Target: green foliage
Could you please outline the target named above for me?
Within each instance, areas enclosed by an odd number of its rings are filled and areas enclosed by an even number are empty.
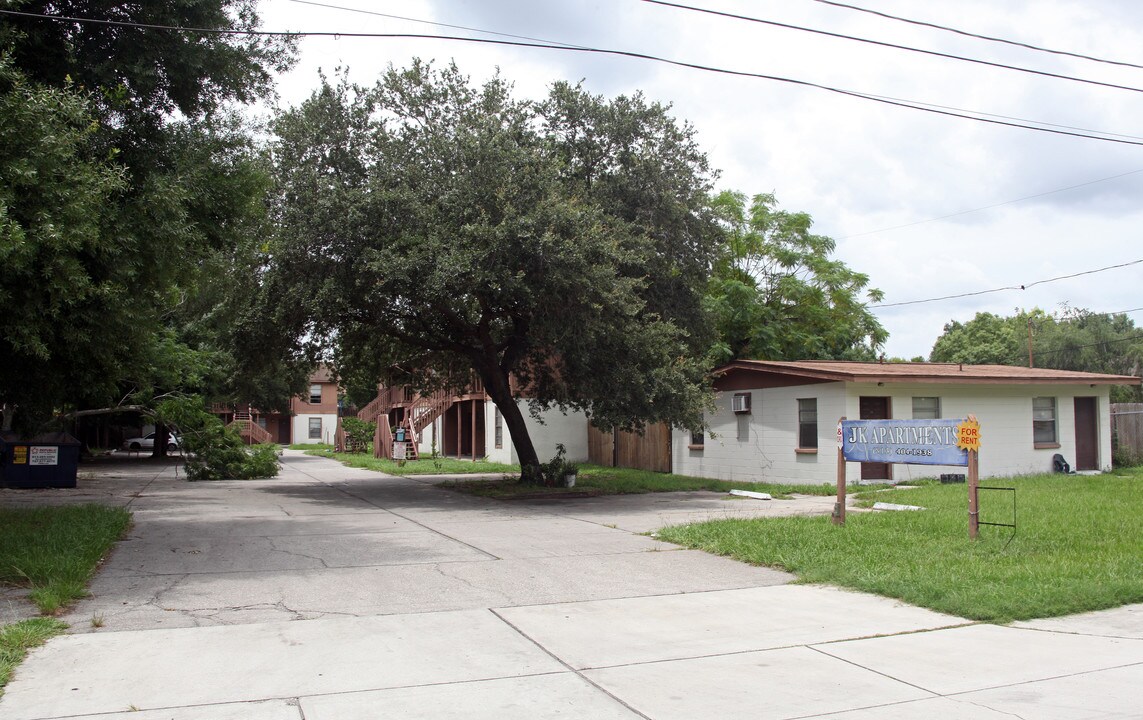
[[[421,389],[465,385],[474,373],[500,409],[524,466],[540,465],[516,400],[523,387],[534,411],[554,406],[588,411],[596,423],[629,428],[660,419],[698,427],[706,395],[703,357],[710,340],[701,304],[707,275],[721,232],[708,206],[710,172],[689,128],[639,96],[607,100],[558,82],[543,103],[513,99],[510,84],[498,76],[476,88],[453,66],[438,71],[418,61],[405,70],[390,69],[373,89],[326,83],[305,103],[277,117],[275,223],[280,232],[257,312],[295,354],[308,354],[322,338],[336,338],[340,364],[370,378],[389,377]]]
[[[1029,335],[1034,366],[1045,368],[1137,376],[1143,373],[1143,339],[1133,321],[1125,314],[1103,314],[1065,306],[1059,314],[1049,314],[1039,309],[1019,312],[1008,318],[980,312],[968,323],[949,322],[935,344],[929,359],[935,362],[958,362],[978,364],[1029,365]],[[1111,390],[1112,402],[1143,402],[1143,390],[1138,386],[1115,386]]]
[[[853,513],[842,528],[831,524],[829,517],[800,517],[717,521],[660,530],[661,539],[758,564],[779,567],[798,574],[799,581],[837,585],[872,592],[961,617],[997,623],[1076,613],[1143,601],[1143,575],[1139,571],[1139,559],[1143,554],[1143,529],[1134,519],[1143,511],[1142,472],[1136,470],[1101,476],[1039,475],[1005,479],[1002,485],[1016,487],[1019,502],[1018,533],[1010,540],[1009,528],[982,527],[979,541],[968,539],[965,486],[931,484],[919,488],[875,492],[875,500],[923,506],[925,511]],[[982,494],[981,521],[1012,522],[1010,502]]]
[[[131,514],[122,508],[93,505],[77,505],[64,507],[19,508],[0,509],[0,581],[30,587],[32,599],[45,614],[53,614],[86,594],[85,587],[100,560],[128,528]]]
[[[348,453],[335,453],[328,449],[323,450],[306,450],[307,454],[335,459],[346,466],[397,475],[473,474],[491,473],[510,474],[518,474],[521,470],[520,466],[491,462],[484,460],[473,461],[453,458],[423,458],[416,460],[397,461],[360,454]]]
[[[266,177],[245,120],[227,106],[265,96],[272,88],[272,71],[289,65],[292,41],[235,33],[169,33],[141,26],[151,24],[248,31],[259,24],[253,0],[187,0],[177,3],[108,4],[99,0],[74,0],[63,10],[81,17],[141,23],[138,27],[58,22],[35,14],[60,15],[60,6],[45,0],[21,0],[12,6],[31,14],[0,16],[0,265],[0,304],[9,311],[0,320],[0,404],[19,407],[19,424],[32,431],[54,410],[98,407],[117,403],[146,404],[171,391],[198,391],[220,396],[238,387],[231,317],[246,306],[228,300],[244,290],[243,280],[258,263],[252,256],[260,237]]]
[[[279,448],[271,444],[247,446],[235,431],[226,427],[219,418],[207,412],[203,400],[196,396],[166,400],[160,404],[158,414],[163,421],[179,430],[186,459],[186,471],[190,480],[209,480],[270,478],[277,475],[279,468]]]
[[[355,417],[344,417],[342,421],[342,426],[346,436],[346,452],[360,453],[372,448],[372,444],[378,424],[374,421],[365,421]]]
[[[779,360],[827,359],[872,359],[889,336],[864,302],[881,300],[881,291],[868,287],[868,277],[831,258],[836,243],[828,237],[812,234],[810,215],[779,210],[773,194],[755,195],[747,209],[745,194],[725,191],[716,196],[714,205],[727,231],[726,242],[714,267],[706,295],[707,306],[714,318],[720,338],[712,351],[713,365],[740,358]]]

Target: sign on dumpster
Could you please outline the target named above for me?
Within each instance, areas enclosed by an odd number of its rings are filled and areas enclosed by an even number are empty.
[[[30,458],[29,465],[34,466],[54,466],[59,464],[59,448],[56,446],[30,446]]]
[[[961,444],[963,437],[975,437],[979,449],[979,425],[976,425],[975,436],[961,434],[961,426],[969,422],[961,419],[927,419],[923,420],[842,420],[842,448],[844,461],[959,466],[966,466],[968,462],[967,446]]]

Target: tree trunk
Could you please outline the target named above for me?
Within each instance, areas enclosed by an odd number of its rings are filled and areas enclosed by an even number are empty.
[[[522,478],[527,481],[540,482],[540,464],[537,453],[530,437],[522,411],[512,395],[508,378],[499,372],[487,373],[481,372],[481,376],[484,383],[486,392],[500,411],[521,464]]]
[[[169,440],[169,429],[164,423],[156,423],[155,428],[155,438],[151,458],[159,458],[167,456],[167,447]]]
[[[11,431],[13,423],[14,405],[5,402],[2,406],[3,418],[2,431],[6,432]]]

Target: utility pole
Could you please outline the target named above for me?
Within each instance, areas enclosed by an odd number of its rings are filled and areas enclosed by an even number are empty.
[[[1027,319],[1028,364],[1029,369],[1034,367],[1033,356],[1032,326],[1032,319],[1030,315]]]

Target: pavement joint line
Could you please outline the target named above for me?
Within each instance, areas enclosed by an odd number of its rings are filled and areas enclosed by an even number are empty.
[[[368,499],[352,493],[345,489],[336,487],[329,483],[325,483],[327,487],[333,489],[368,505],[406,520],[428,531],[452,541],[470,548],[493,560],[502,560],[502,558],[464,541],[441,532],[413,518],[383,507],[375,503]]]
[[[975,701],[970,701],[966,699],[946,696],[950,701],[975,707],[990,710],[997,713],[1010,716],[1019,720],[1026,720],[1025,716],[1021,715],[1017,713],[1000,709],[983,702]]]
[[[464,564],[488,562],[499,562],[507,560],[515,560],[491,556],[487,558],[466,560],[435,560],[415,562],[404,562],[373,565],[369,564],[359,565],[355,564],[295,569],[258,569],[214,570],[198,572],[148,573],[143,572],[133,573],[118,573],[113,577],[120,578],[140,577],[145,578],[160,578],[181,576],[188,579],[200,575],[238,575],[245,574],[256,575],[269,573],[331,571],[370,568],[411,567],[441,564]],[[525,560],[538,560],[550,557],[554,559],[567,556],[543,556],[532,558],[521,558]],[[635,553],[612,553],[616,554],[637,554]]]
[[[1090,669],[1050,676],[995,685],[950,693],[942,696],[951,699],[958,700],[958,696],[971,694],[982,691],[1016,687],[1049,681],[1094,674],[1114,670],[1143,666],[1143,661],[1140,661]]]
[[[1087,632],[1076,630],[1067,630],[1037,627],[1026,627],[1020,626],[1007,625],[1003,626],[1018,630],[1023,630],[1053,634],[1078,636],[1083,637],[1091,637],[1143,642],[1143,637],[1135,637],[1124,635],[1105,634],[1093,632]],[[1035,619],[1021,622],[1029,622],[1035,620],[1048,619],[1052,618],[1033,618]]]
[[[890,680],[916,689],[929,694],[933,697],[942,697],[941,693],[935,691],[917,684],[909,682],[885,672],[868,667],[846,658],[842,658],[830,653],[815,645],[802,645],[808,649],[819,653],[827,657],[838,660],[857,668],[880,676]],[[897,635],[916,634],[909,632],[907,633],[899,633],[881,636],[874,636],[859,638],[860,640],[871,639],[877,637],[893,637]],[[834,641],[826,644],[833,644],[840,641]]]
[[[498,612],[498,608],[489,608],[488,610],[491,614],[518,634],[554,660],[566,668],[573,674],[622,706],[645,720],[653,720],[653,719],[584,674],[583,671],[592,668],[577,669],[521,629]]]

